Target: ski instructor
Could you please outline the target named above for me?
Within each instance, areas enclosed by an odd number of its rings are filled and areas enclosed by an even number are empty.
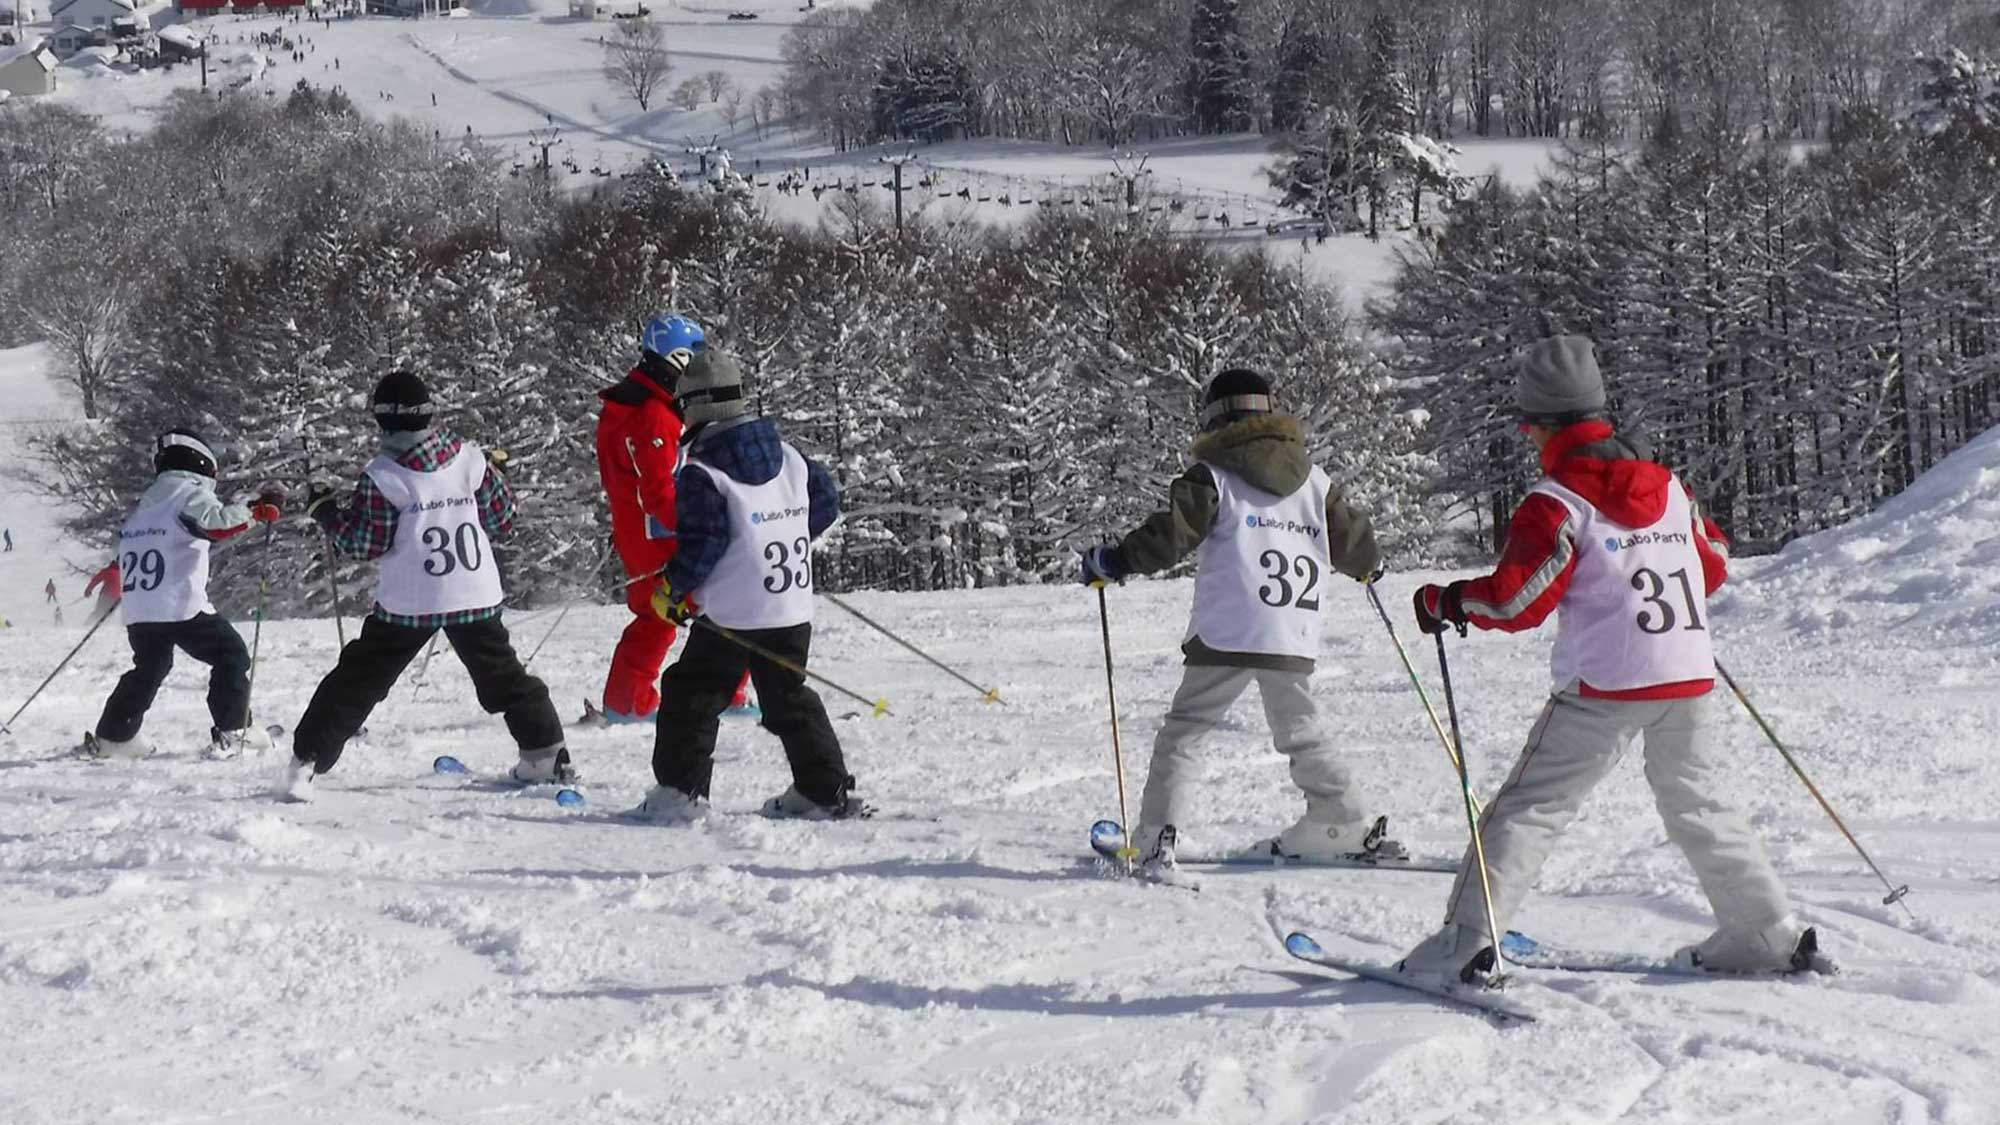
[[[610,510],[613,545],[627,578],[624,594],[632,615],[614,651],[601,701],[604,721],[614,725],[655,721],[660,701],[657,683],[666,656],[676,637],[676,626],[655,614],[650,597],[676,551],[675,479],[684,424],[674,391],[693,357],[707,348],[702,328],[681,316],[660,316],[649,322],[641,334],[640,359],[620,382],[599,392],[602,401],[595,440],[598,469]],[[738,710],[746,705],[740,684],[730,706]]]

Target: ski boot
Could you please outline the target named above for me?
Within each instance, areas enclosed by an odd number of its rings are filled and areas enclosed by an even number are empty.
[[[87,732],[77,750],[78,756],[90,760],[137,760],[153,755],[156,747],[142,734],[125,741],[112,740]]]
[[[533,751],[521,750],[518,762],[510,770],[511,779],[521,785],[553,784],[572,784],[579,780],[579,775],[573,766],[567,749],[561,745],[550,749]]]
[[[246,751],[259,753],[272,748],[273,743],[268,733],[261,728],[249,727],[227,731],[211,727],[211,739],[202,756],[207,760],[216,761],[232,760],[241,757]]]
[[[876,810],[851,793],[852,779],[842,786],[835,804],[822,805],[801,794],[795,785],[765,803],[762,810],[764,816],[776,819],[831,820],[864,819],[872,816]]]
[[[1175,826],[1167,825],[1154,829],[1142,825],[1135,841],[1140,859],[1133,873],[1139,879],[1164,885],[1194,888],[1197,884],[1178,865],[1176,850],[1178,834]]]
[[[628,814],[631,818],[669,826],[681,826],[692,825],[706,819],[709,814],[709,806],[705,799],[694,797],[669,786],[655,786],[643,801]]]
[[[294,803],[310,803],[315,797],[314,783],[316,775],[315,761],[293,757],[288,760],[274,790],[274,794],[279,800]]]
[[[1396,971],[1431,985],[1498,988],[1505,978],[1493,975],[1497,960],[1493,947],[1482,931],[1447,923],[1440,931],[1427,938],[1396,964]]]
[[[1781,973],[1801,971],[1828,971],[1831,963],[1819,954],[1816,929],[1803,926],[1789,915],[1769,926],[1754,930],[1722,928],[1700,943],[1680,948],[1672,957],[1673,966],[1685,971],[1722,974]]]
[[[1296,860],[1335,862],[1391,863],[1409,860],[1408,851],[1400,842],[1387,838],[1387,816],[1376,817],[1373,822],[1364,821],[1337,823],[1316,819],[1309,813],[1268,843],[1273,857]]]

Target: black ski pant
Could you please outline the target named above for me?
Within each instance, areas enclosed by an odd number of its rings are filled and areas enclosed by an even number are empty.
[[[101,739],[123,742],[136,737],[159,688],[173,666],[176,647],[211,668],[207,701],[214,727],[229,731],[242,729],[248,721],[250,657],[239,633],[225,618],[206,612],[184,621],[131,624],[127,628],[134,666],[121,677],[106,703],[94,733]]]
[[[656,782],[692,796],[709,796],[718,722],[747,669],[763,713],[762,726],[781,741],[799,794],[821,805],[836,805],[853,782],[822,701],[803,677],[720,636],[703,622],[691,627],[682,655],[662,676],[653,765]],[[811,635],[810,623],[786,628],[736,631],[738,636],[801,667],[807,667]]]
[[[335,668],[320,682],[294,735],[293,753],[296,758],[314,760],[317,774],[331,770],[350,740],[438,628],[396,625],[372,616],[365,619],[359,636],[343,648]],[[442,627],[447,640],[472,679],[478,704],[486,713],[502,713],[510,733],[522,751],[550,750],[564,746],[564,730],[543,682],[526,671],[513,650],[505,625],[499,617]]]

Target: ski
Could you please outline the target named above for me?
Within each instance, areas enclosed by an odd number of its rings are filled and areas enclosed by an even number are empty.
[[[575,780],[565,783],[522,783],[508,776],[491,782],[491,787],[497,790],[515,790],[526,792],[554,789],[553,798],[557,804],[567,807],[580,807],[587,803]],[[433,761],[433,770],[437,775],[475,779],[473,772],[453,755],[440,755]]]
[[[1517,931],[1510,930],[1502,937],[1501,948],[1510,963],[1521,968],[1557,972],[1673,976],[1695,979],[1728,980],[1780,979],[1808,974],[1833,975],[1840,971],[1835,963],[1817,951],[1816,934],[1799,951],[1800,963],[1791,968],[1746,972],[1717,972],[1640,955],[1571,950],[1541,942]]]
[[[1533,1023],[1537,1018],[1532,1010],[1505,996],[1501,984],[1452,986],[1405,975],[1391,967],[1329,954],[1310,936],[1301,932],[1292,932],[1284,940],[1285,949],[1290,955],[1304,962],[1359,978],[1400,988],[1507,1019]]]
[[[1406,859],[1381,858],[1358,853],[1339,859],[1310,859],[1284,856],[1273,851],[1252,851],[1211,858],[1180,856],[1178,862],[1184,866],[1212,867],[1347,869],[1457,874],[1457,865],[1440,860],[1413,861]],[[1117,852],[1125,846],[1125,832],[1117,821],[1107,819],[1095,822],[1090,829],[1090,843],[1093,851],[1108,859],[1118,858]]]

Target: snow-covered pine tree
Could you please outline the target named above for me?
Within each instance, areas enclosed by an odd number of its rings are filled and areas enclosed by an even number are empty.
[[[1240,24],[1239,0],[1194,0],[1189,37],[1189,71],[1186,81],[1186,98],[1196,130],[1205,133],[1235,132],[1253,129],[1256,119],[1256,103],[1248,50]]]

